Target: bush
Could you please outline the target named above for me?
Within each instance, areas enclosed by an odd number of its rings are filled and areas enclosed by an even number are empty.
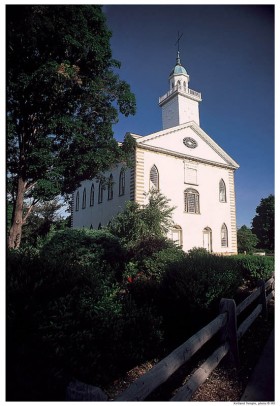
[[[222,297],[233,298],[238,288],[242,282],[242,276],[235,261],[230,257],[222,257],[208,254],[199,250],[193,250],[184,260],[174,266],[171,265],[162,280],[160,289],[161,301],[166,332],[170,341],[174,340],[178,343],[194,333],[203,326],[217,314],[218,306],[219,302]]]
[[[127,366],[132,367],[151,358],[159,357],[162,352],[163,335],[162,320],[154,301],[140,299],[140,305],[135,296],[136,295],[128,294],[125,299],[124,309],[125,313],[121,354],[122,360],[125,360]],[[138,281],[139,287],[140,289],[136,291],[139,293],[141,289],[140,286],[141,285],[146,296],[148,296],[146,287],[151,287],[147,290],[152,295],[152,287],[149,283],[145,283]]]
[[[119,354],[124,352],[125,342],[123,334],[124,314],[121,287],[116,281],[115,275],[120,257],[120,249],[116,255],[117,263],[113,264],[111,247],[119,247],[114,238],[112,245],[109,236],[101,234],[101,238],[82,239],[89,245],[94,241],[90,248],[84,250],[85,244],[77,248],[76,254],[71,251],[69,257],[63,249],[64,245],[69,248],[70,244],[66,244],[70,240],[72,249],[77,242],[69,238],[65,240],[60,236],[65,236],[65,232],[57,234],[48,244],[46,252],[40,256],[37,250],[16,250],[8,253],[7,282],[7,326],[9,373],[9,382],[14,381],[14,386],[9,385],[9,395],[14,396],[15,385],[19,384],[24,399],[32,400],[46,400],[45,396],[59,396],[53,391],[46,395],[43,383],[49,381],[52,388],[61,387],[71,376],[93,383],[103,382],[115,376],[125,365]],[[22,377],[21,382],[15,382],[15,372],[18,368]],[[34,382],[33,389],[27,387],[29,381]],[[40,384],[42,392],[38,395]]]
[[[202,249],[193,249],[187,255],[171,242],[160,236],[148,236],[137,242],[128,254],[122,248],[119,240],[107,231],[65,230],[51,234],[42,245],[41,250],[30,248],[8,251],[7,260],[7,358],[14,366],[9,373],[9,381],[17,374],[22,377],[20,385],[25,381],[27,364],[34,380],[41,376],[42,393],[46,392],[44,383],[49,382],[49,388],[55,388],[73,377],[92,384],[103,385],[137,363],[159,356],[164,344],[178,345],[216,316],[219,302],[222,297],[234,298],[237,289],[242,283],[242,278],[252,280],[269,278],[274,269],[274,258],[249,256],[224,257],[213,255]],[[26,393],[30,396],[30,387]],[[20,363],[22,368],[17,373]]]
[[[127,266],[127,277],[132,268],[133,270],[132,277],[142,273],[154,279],[159,281],[164,273],[167,271],[170,265],[175,264],[182,261],[186,256],[185,252],[180,248],[174,245],[173,241],[160,237],[151,237],[143,240],[136,245],[134,250],[134,254]]]
[[[26,321],[29,326],[29,308],[27,305],[32,299],[34,292],[39,289],[42,277],[42,268],[38,250],[31,247],[28,247],[15,250],[7,250],[7,257],[6,280],[7,328],[11,325],[17,326],[17,329],[21,329]]]
[[[245,255],[240,255],[232,257],[237,263],[242,273],[244,279],[250,281],[254,283],[258,280],[262,279],[266,281],[271,277],[274,270],[274,257],[263,256]]]
[[[85,269],[90,269],[94,267],[95,272],[103,276],[110,276],[120,278],[123,268],[124,252],[119,239],[111,234],[107,231],[99,230],[77,229],[66,229],[66,230],[55,232],[50,240],[49,240],[41,247],[41,257],[45,265],[53,269],[64,267],[66,269],[77,267]]]
[[[55,233],[43,246],[41,253],[33,250],[19,250],[9,253],[9,280],[7,284],[8,332],[9,342],[8,357],[11,366],[8,380],[12,381],[19,364],[22,378],[20,385],[29,400],[46,400],[44,384],[48,381],[53,388],[61,388],[67,380],[73,377],[92,384],[103,385],[114,379],[121,373],[133,366],[135,362],[143,361],[158,350],[162,335],[160,318],[156,314],[153,306],[149,304],[139,307],[131,295],[118,280],[124,266],[122,262],[123,252],[119,244],[118,239],[103,231],[92,232],[84,230],[67,230]],[[32,388],[24,387],[27,365],[32,376],[27,378],[31,382],[40,381],[39,385],[34,384]],[[32,397],[37,390],[40,384],[42,392],[36,399]],[[53,401],[58,394],[53,390],[46,396],[53,396]],[[11,387],[8,393],[13,393],[15,388]]]

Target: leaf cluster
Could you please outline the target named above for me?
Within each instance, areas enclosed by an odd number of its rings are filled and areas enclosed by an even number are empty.
[[[16,181],[19,176],[32,188],[32,195],[49,198],[56,195],[59,191],[72,192],[82,179],[92,178],[99,172],[105,170],[109,164],[124,156],[113,137],[112,124],[117,121],[118,111],[126,116],[135,112],[135,98],[126,82],[122,81],[115,71],[121,64],[113,59],[110,46],[111,33],[106,26],[106,21],[101,6],[93,5],[7,5],[7,166],[11,193],[16,193]]]
[[[257,237],[259,239],[258,248],[266,249],[274,251],[275,245],[275,200],[274,195],[270,194],[267,198],[262,198],[260,203],[256,209],[256,215],[253,219],[252,224],[252,231]]]
[[[111,222],[108,228],[111,233],[121,238],[123,244],[128,248],[132,249],[135,245],[149,237],[160,237],[165,238],[167,232],[173,224],[172,215],[175,207],[169,207],[169,200],[159,192],[155,191],[151,191],[148,195],[148,203],[143,206],[133,201],[128,202],[123,212],[119,213]]]
[[[253,252],[258,242],[258,240],[257,236],[253,233],[251,229],[250,229],[244,225],[242,227],[237,230],[237,236],[238,252],[243,253],[245,252],[249,253]]]

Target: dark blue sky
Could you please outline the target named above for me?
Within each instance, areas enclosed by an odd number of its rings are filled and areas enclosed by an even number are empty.
[[[200,124],[203,130],[217,142],[240,166],[235,175],[236,187],[237,219],[238,228],[244,224],[250,227],[256,208],[262,199],[274,192],[274,6],[264,5],[150,5],[109,5],[103,7],[107,20],[107,24],[112,33],[111,45],[113,53],[113,57],[121,61],[120,77],[128,82],[136,96],[137,108],[137,115],[127,118],[120,116],[119,122],[114,128],[116,138],[121,141],[127,131],[145,135],[162,129],[161,110],[158,106],[158,97],[168,92],[168,76],[175,64],[177,49],[175,45],[178,31],[183,34],[180,44],[181,61],[190,76],[190,88],[201,92],[203,100],[200,105]]]

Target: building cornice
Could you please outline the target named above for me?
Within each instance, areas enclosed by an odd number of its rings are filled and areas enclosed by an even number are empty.
[[[161,148],[153,146],[142,144],[137,144],[137,148],[154,152],[161,154],[175,157],[180,159],[187,160],[213,166],[220,167],[233,170],[235,170],[238,168],[235,166],[230,164],[226,164],[204,159],[181,153]]]
[[[190,121],[190,122],[183,124],[179,126],[166,129],[143,137],[136,140],[137,145],[143,145],[148,142],[157,138],[170,134],[189,128],[191,128],[199,137],[203,139],[205,143],[209,145],[218,155],[228,163],[227,167],[232,167],[238,170],[239,166],[236,161],[231,158],[214,140],[197,125],[194,121]],[[191,157],[193,159],[204,159],[200,158]]]

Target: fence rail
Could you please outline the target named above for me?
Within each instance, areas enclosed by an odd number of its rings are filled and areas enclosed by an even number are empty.
[[[266,316],[267,312],[267,304],[274,296],[274,274],[267,282],[261,281],[258,287],[242,302],[237,307],[234,300],[230,299],[222,299],[220,303],[220,313],[217,317],[159,362],[149,371],[135,381],[121,394],[114,401],[139,401],[143,400],[164,382],[183,365],[215,335],[219,332],[220,336],[220,345],[194,373],[189,379],[176,393],[170,401],[182,401],[190,400],[194,393],[205,381],[226,355],[228,355],[229,359],[238,366],[239,360],[238,341],[261,313]],[[256,306],[242,323],[237,328],[238,322],[238,316],[257,300]]]

